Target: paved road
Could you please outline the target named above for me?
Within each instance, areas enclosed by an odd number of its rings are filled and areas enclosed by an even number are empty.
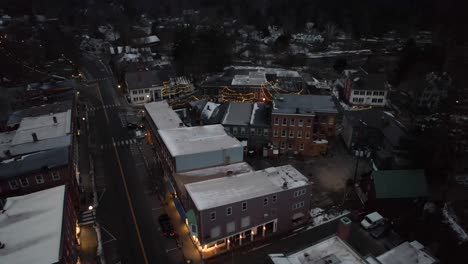
[[[114,89],[115,84],[110,72],[100,60],[83,59],[81,63],[83,72],[88,80],[98,80],[94,83],[89,85],[83,95],[88,99],[88,119],[91,137],[90,141],[95,163],[96,184],[100,201],[98,209],[98,221],[103,228],[103,239],[105,256],[108,263],[150,263],[175,263],[167,256],[166,249],[170,241],[165,240],[158,230],[158,226],[153,223],[151,207],[158,206],[154,201],[148,200],[145,190],[150,188],[146,183],[145,175],[141,171],[133,156],[137,150],[135,146],[137,142],[122,122],[122,113],[128,111],[122,105],[119,98]]]

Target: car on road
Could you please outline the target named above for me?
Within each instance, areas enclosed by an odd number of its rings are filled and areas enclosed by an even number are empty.
[[[372,229],[383,224],[384,224],[385,220],[378,212],[374,212],[365,216],[365,217],[361,222],[361,226],[365,229],[367,230]]]
[[[159,216],[158,220],[162,230],[164,238],[165,237],[176,237],[177,235],[177,234],[172,224],[168,215],[167,214],[163,214]]]

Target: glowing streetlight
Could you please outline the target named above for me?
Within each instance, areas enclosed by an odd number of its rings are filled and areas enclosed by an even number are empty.
[[[122,85],[117,85],[117,89],[118,87],[120,90],[121,86]]]
[[[90,211],[93,210],[93,206],[91,204],[88,208]]]
[[[85,121],[87,119],[84,117],[82,117],[82,120]]]

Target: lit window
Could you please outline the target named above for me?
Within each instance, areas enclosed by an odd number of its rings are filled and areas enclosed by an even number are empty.
[[[211,212],[210,214],[210,218],[212,221],[216,220],[216,212]]]
[[[228,215],[228,216],[232,214],[232,207],[227,207],[226,210],[226,215]]]
[[[58,171],[54,171],[53,173],[52,171],[52,178],[55,182],[56,181],[60,180],[60,173]]]

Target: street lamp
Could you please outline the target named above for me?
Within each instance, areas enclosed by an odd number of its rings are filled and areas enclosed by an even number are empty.
[[[122,85],[117,85],[117,89],[118,87],[120,90],[121,86]]]
[[[88,208],[90,211],[93,210],[93,206],[91,204]]]

